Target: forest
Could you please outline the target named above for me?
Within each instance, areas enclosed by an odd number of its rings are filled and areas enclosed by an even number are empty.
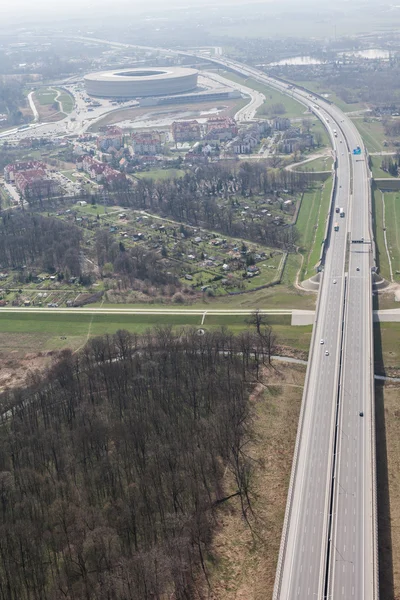
[[[64,223],[59,220],[17,211],[13,212],[3,212],[0,222],[0,268],[5,269],[17,269],[26,268],[29,273],[32,267],[50,272],[64,271],[73,276],[81,276],[80,258],[79,254],[82,238],[82,234],[79,228]]]
[[[26,97],[25,99],[23,84],[15,80],[10,80],[6,81],[0,81],[0,113],[7,115],[7,125],[16,125],[24,122],[20,107],[25,106],[26,102]],[[0,56],[0,63],[1,61],[1,54]]]
[[[168,328],[154,329],[140,336],[119,330],[115,335],[93,339],[78,354],[67,351],[44,373],[33,373],[26,387],[6,392],[1,397],[0,462],[0,598],[4,600],[136,600],[165,599],[188,600],[207,587],[207,554],[210,549],[218,508],[234,496],[239,497],[245,520],[251,510],[251,464],[245,449],[251,433],[251,405],[249,397],[260,368],[269,361],[275,336],[255,318],[256,330],[236,336],[224,330],[199,335],[195,329],[174,333]],[[224,489],[228,473],[234,489]]]
[[[97,231],[96,238],[96,256],[98,265],[103,276],[113,272],[119,274],[121,287],[126,289],[134,287],[136,280],[147,281],[155,285],[165,285],[170,284],[179,285],[178,278],[166,269],[168,269],[166,261],[159,253],[149,250],[142,246],[135,246],[132,248],[127,248],[123,242],[119,242],[107,231]]]

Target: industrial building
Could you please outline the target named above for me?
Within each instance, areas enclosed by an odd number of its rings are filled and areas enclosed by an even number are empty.
[[[175,94],[180,94],[194,90],[197,86],[198,71],[190,68],[176,67],[162,67],[164,68],[128,69],[100,72],[88,74],[84,78],[85,87],[88,95],[106,98],[116,98],[120,99],[137,98]]]

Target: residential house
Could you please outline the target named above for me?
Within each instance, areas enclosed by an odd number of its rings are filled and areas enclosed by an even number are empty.
[[[14,183],[15,179],[17,173],[27,171],[40,170],[44,172],[47,170],[47,165],[43,162],[35,160],[30,160],[32,161],[18,162],[6,165],[4,169],[4,178],[7,183]]]
[[[238,131],[236,123],[234,119],[230,117],[223,117],[219,116],[217,117],[213,117],[207,120],[206,127],[206,132],[205,139],[209,140],[213,140],[224,141],[233,139],[237,135]]]
[[[30,170],[20,171],[16,173],[14,183],[19,192],[25,197],[47,197],[54,196],[59,190],[59,186],[57,182],[49,177],[44,169],[28,169]]]
[[[162,141],[161,134],[156,131],[151,132],[140,132],[132,134],[132,143],[135,154],[144,155],[154,155],[158,154],[162,152]]]
[[[98,137],[97,142],[97,148],[104,152],[109,152],[112,150],[120,150],[123,146],[124,143],[123,130],[118,127],[109,127],[104,135]]]
[[[201,139],[201,127],[197,120],[192,120],[190,121],[177,121],[173,122],[171,127],[172,131],[173,138],[175,142],[187,142]]]

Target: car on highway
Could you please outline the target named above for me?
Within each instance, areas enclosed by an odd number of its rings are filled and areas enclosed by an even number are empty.
[[[359,416],[362,417],[364,416],[364,412],[362,411],[360,411]]]
[[[327,349],[325,352],[326,357],[327,356],[329,356],[329,352]]]
[[[360,268],[358,267],[356,267],[356,271],[360,271]]]
[[[337,282],[337,281],[335,278],[333,281],[333,284],[336,284]]]
[[[325,344],[324,343],[324,339],[321,339],[320,342],[321,345]]]

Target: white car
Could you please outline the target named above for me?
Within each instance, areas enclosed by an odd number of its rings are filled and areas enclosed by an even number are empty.
[[[335,278],[333,281],[333,284],[336,284],[337,282],[337,281]]]
[[[329,356],[329,352],[327,349],[325,352],[326,357],[327,356]]]
[[[324,340],[322,338],[320,341],[321,346],[322,345],[324,344]]]

